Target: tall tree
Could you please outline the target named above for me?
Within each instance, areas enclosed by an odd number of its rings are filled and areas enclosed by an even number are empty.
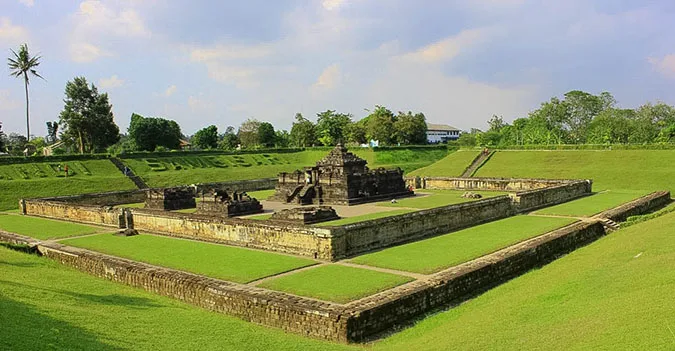
[[[138,150],[153,151],[159,146],[170,149],[179,149],[182,135],[179,125],[175,121],[162,118],[158,118],[144,117],[135,113],[131,117],[131,121],[128,130],[128,134]]]
[[[290,134],[290,143],[294,146],[301,147],[305,147],[312,146],[317,143],[316,128],[313,122],[303,117],[301,113],[297,113],[295,116],[295,121],[292,126]]]
[[[241,124],[239,128],[238,135],[239,140],[243,148],[249,148],[257,146],[259,141],[258,133],[261,122],[255,119],[249,118]]]
[[[209,149],[216,148],[218,144],[218,130],[215,125],[211,125],[202,129],[198,131],[193,135],[191,139],[191,143],[201,149]]]
[[[337,113],[333,110],[326,110],[328,111],[321,112],[317,114],[317,124],[316,129],[319,140],[324,146],[333,146],[339,143],[344,143],[346,140],[346,132],[349,124],[352,123],[350,114]]]
[[[72,81],[67,82],[65,90],[64,110],[61,112],[59,124],[63,127],[62,139],[71,145],[78,145],[80,153],[100,151],[119,141],[119,127],[115,124],[111,105],[106,93],[100,94],[94,84],[89,85],[84,77],[77,77]]]
[[[395,137],[395,141],[401,144],[414,145],[427,144],[427,127],[425,115],[421,113],[414,114],[410,111],[406,113],[399,112],[395,122],[394,121]]]
[[[226,150],[232,150],[236,149],[240,142],[238,137],[235,131],[235,128],[231,126],[228,126],[225,133],[222,135],[222,139],[219,143],[219,148]]]
[[[371,140],[375,140],[382,144],[389,145],[393,144],[395,135],[394,122],[397,120],[392,111],[383,106],[378,105],[368,117],[366,137]]]
[[[18,53],[13,50],[11,50],[14,57],[8,58],[8,65],[11,71],[11,75],[18,78],[23,78],[25,87],[26,107],[26,114],[27,140],[30,140],[30,130],[29,107],[29,96],[28,89],[30,76],[35,76],[39,78],[44,79],[36,70],[40,63],[41,56],[31,56],[28,50],[28,46],[24,43],[19,48]]]
[[[258,143],[264,147],[271,147],[275,145],[276,138],[276,134],[274,128],[272,124],[268,122],[261,122],[258,128]]]

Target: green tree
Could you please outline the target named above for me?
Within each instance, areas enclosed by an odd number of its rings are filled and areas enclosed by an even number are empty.
[[[218,147],[218,130],[215,125],[211,125],[202,129],[198,131],[193,135],[191,139],[191,143],[201,149],[212,149]]]
[[[288,148],[290,145],[290,133],[286,130],[279,130],[275,132],[275,146],[278,148]]]
[[[307,147],[315,145],[317,143],[316,128],[315,124],[309,120],[303,117],[301,113],[297,113],[295,116],[295,121],[292,126],[290,134],[290,141],[291,145],[299,147]]]
[[[427,143],[427,127],[425,115],[421,113],[414,114],[410,111],[406,113],[399,112],[394,122],[395,138],[395,142],[406,145],[418,145]]]
[[[317,114],[317,124],[316,128],[319,140],[324,146],[333,146],[339,143],[344,143],[346,140],[346,130],[348,125],[352,123],[350,114],[345,114],[337,113],[331,109]]]
[[[635,111],[630,109],[621,109],[609,108],[599,113],[589,125],[586,139],[588,143],[595,144],[603,144],[626,143],[630,142],[631,136],[635,127]]]
[[[222,136],[218,146],[220,149],[229,150],[233,150],[237,148],[240,142],[236,132],[235,134],[235,128],[231,126],[228,126],[225,133]]]
[[[391,145],[395,143],[395,132],[394,123],[396,122],[396,118],[390,110],[382,106],[376,105],[376,106],[372,113],[368,116],[368,120],[366,126],[366,137],[369,139],[378,141],[382,144],[387,145]]]
[[[610,93],[604,92],[597,96],[578,90],[574,90],[565,94],[564,103],[567,108],[566,124],[570,134],[571,141],[575,143],[582,143],[586,142],[587,130],[592,120],[604,110],[613,106],[615,102],[614,99]]]
[[[272,124],[268,122],[261,122],[258,128],[258,144],[267,147],[271,147],[275,145],[276,139],[276,134],[274,128]]]
[[[144,117],[134,112],[131,117],[131,121],[128,130],[129,138],[134,142],[136,150],[149,151],[154,151],[159,147],[169,149],[179,149],[182,136],[180,126],[174,121],[161,118]]]
[[[240,141],[241,147],[246,148],[250,148],[258,146],[259,138],[258,133],[261,122],[255,119],[248,119],[243,122],[239,128],[238,137]]]
[[[14,57],[8,58],[8,65],[11,71],[11,75],[18,78],[23,78],[25,87],[26,109],[26,119],[27,135],[26,133],[27,140],[30,140],[30,130],[29,107],[29,94],[28,89],[30,76],[35,76],[39,78],[44,79],[37,71],[36,69],[40,64],[41,56],[31,56],[28,50],[28,46],[24,43],[19,48],[18,53],[13,50],[11,50]]]
[[[488,123],[489,127],[488,131],[496,132],[500,132],[500,131],[506,124],[504,121],[502,116],[499,116],[495,114],[494,113],[490,120],[488,120]]]
[[[661,130],[656,140],[657,142],[668,143],[675,143],[675,123],[672,124],[662,129]]]
[[[460,146],[465,147],[472,147],[477,145],[477,142],[476,138],[477,134],[473,133],[461,133],[457,141]]]
[[[345,136],[347,141],[358,144],[366,144],[368,141],[366,135],[366,128],[368,121],[368,116],[358,121],[348,124],[345,131],[346,135]]]
[[[63,127],[62,138],[70,145],[78,145],[80,153],[100,151],[116,143],[120,139],[118,126],[115,124],[111,106],[106,93],[100,94],[94,85],[89,86],[84,77],[77,77],[72,81],[67,82],[65,90],[64,110],[61,112],[59,124]]]

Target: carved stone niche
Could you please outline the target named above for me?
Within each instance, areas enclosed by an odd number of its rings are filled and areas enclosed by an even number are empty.
[[[283,221],[301,224],[310,224],[340,219],[335,210],[329,206],[314,206],[312,207],[300,207],[282,210],[273,214],[271,220]]]

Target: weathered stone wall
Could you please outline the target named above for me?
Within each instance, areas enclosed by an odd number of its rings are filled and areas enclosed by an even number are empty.
[[[562,254],[568,253],[599,238],[605,234],[603,225],[596,223],[580,223],[552,232],[438,273],[426,280],[419,280],[367,298],[348,304],[345,313],[351,316],[348,322],[349,340],[359,341],[441,307],[459,303],[517,276],[556,259]]]
[[[628,217],[648,213],[666,205],[671,202],[671,195],[669,191],[661,191],[652,193],[630,202],[604,212],[598,215],[598,217],[610,219],[614,221],[625,221]]]
[[[219,280],[184,272],[150,265],[57,244],[43,244],[38,246],[38,250],[44,255],[62,263],[93,275],[132,286],[142,288],[148,291],[180,300],[200,307],[238,317],[248,321],[278,328],[307,336],[341,342],[347,342],[347,320],[342,317],[340,305],[312,300],[254,287]]]
[[[580,180],[538,189],[514,193],[509,194],[516,205],[519,211],[528,211],[565,202],[583,196],[591,195],[592,182],[588,180]]]
[[[119,227],[123,227],[124,222],[123,215],[123,209],[106,206],[99,206],[79,205],[63,202],[55,202],[36,199],[37,200],[25,200],[25,214],[35,216],[69,220],[76,222],[96,224],[109,225]]]
[[[145,201],[146,196],[144,190],[135,190],[119,191],[76,195],[42,198],[39,200],[54,202],[60,202],[84,205],[107,206],[114,206],[123,204],[140,203]]]
[[[186,214],[140,209],[131,209],[135,229],[140,231],[144,230],[174,236],[198,239],[223,243],[232,245],[250,247],[307,256],[327,260],[333,260],[331,240],[331,231],[327,229],[280,222],[251,220],[232,218],[228,219],[195,214]]]
[[[425,210],[351,224],[345,226],[332,228],[333,240],[333,259],[339,259],[404,242],[413,240],[428,236],[443,234],[457,229],[511,216],[516,213],[511,200],[507,195],[497,197]]]
[[[579,180],[535,179],[509,178],[484,178],[478,177],[466,178],[444,177],[407,177],[405,183],[419,189],[446,189],[469,190],[484,190],[507,191],[522,191],[545,188],[577,181]]]

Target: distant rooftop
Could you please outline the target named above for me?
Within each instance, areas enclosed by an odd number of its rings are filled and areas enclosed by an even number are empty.
[[[427,128],[428,130],[437,131],[460,131],[459,129],[449,125],[443,124],[437,124],[427,123]]]

